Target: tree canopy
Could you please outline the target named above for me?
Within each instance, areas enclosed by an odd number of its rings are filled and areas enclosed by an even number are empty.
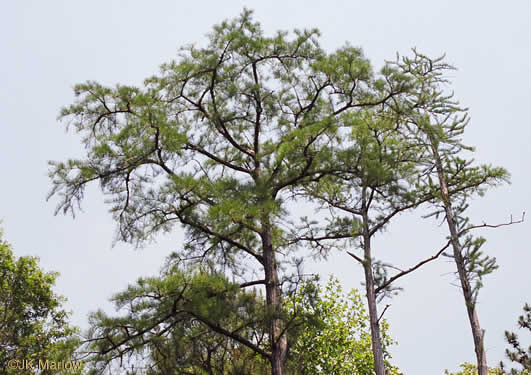
[[[165,316],[185,316],[210,328],[211,343],[230,356],[258,356],[267,361],[273,375],[286,375],[295,338],[291,333],[298,323],[289,316],[289,298],[301,282],[301,271],[306,255],[322,257],[343,240],[354,248],[348,253],[363,266],[375,373],[385,375],[387,371],[384,337],[377,307],[378,298],[390,295],[395,281],[438,257],[452,243],[470,317],[474,317],[474,290],[469,284],[494,269],[493,262],[478,252],[483,240],[464,239],[463,247],[458,242],[469,228],[466,219],[459,220],[469,197],[506,178],[504,169],[475,165],[461,154],[469,149],[459,139],[468,121],[466,111],[448,95],[444,73],[452,68],[441,59],[431,59],[413,50],[413,57],[396,57],[376,73],[360,48],[347,44],[330,53],[319,47],[317,30],[295,30],[292,34],[282,31],[267,37],[249,10],[244,10],[239,17],[214,26],[205,47],[188,46],[181,49],[178,58],[161,66],[161,70],[138,87],[123,85],[108,87],[92,80],[75,86],[75,103],[62,109],[60,118],[81,135],[85,153],[84,158],[50,163],[51,195],[59,198],[58,212],[76,214],[88,184],[98,181],[117,223],[117,239],[139,245],[180,223],[187,236],[176,257],[209,272],[190,275],[177,273],[143,281],[115,299],[131,305],[130,318],[136,325],[94,314],[95,351],[105,355],[102,364],[149,343],[153,351],[157,344],[150,336]],[[412,267],[388,277],[386,265],[375,258],[370,240],[400,213],[430,203],[434,214],[444,212],[451,234],[448,245]],[[322,221],[306,219],[296,208],[303,201],[329,212]],[[478,362],[486,363],[478,326],[473,329]],[[245,289],[256,285],[265,288],[265,300],[256,302]],[[134,314],[152,307],[153,315],[142,320]],[[246,330],[261,330],[262,334],[249,338]],[[221,310],[226,311],[225,319],[219,320]],[[164,293],[175,297],[168,303]],[[235,330],[237,320],[244,325]],[[207,356],[209,364],[218,360]]]
[[[341,140],[338,125],[343,114],[368,107],[380,106],[404,89],[390,72],[382,72],[383,78],[375,79],[369,63],[360,50],[347,45],[328,55],[317,44],[317,30],[296,31],[290,39],[284,31],[267,38],[247,10],[239,17],[215,26],[206,48],[189,47],[182,49],[178,60],[162,65],[160,74],[147,79],[142,88],[119,85],[113,88],[91,82],[75,85],[76,103],[62,110],[61,117],[70,119],[70,124],[82,135],[87,154],[85,159],[51,163],[52,194],[60,197],[59,210],[74,213],[88,183],[98,181],[109,202],[118,226],[118,238],[139,244],[161,231],[168,231],[176,221],[185,227],[188,239],[181,255],[208,261],[241,277],[252,263],[255,271],[262,274],[257,280],[245,280],[264,284],[270,317],[268,335],[272,348],[273,374],[280,374],[287,356],[288,344],[284,333],[288,327],[278,314],[282,309],[282,277],[279,272],[289,265],[292,250],[297,249],[302,239],[292,236],[293,229],[286,203],[292,186],[307,181],[317,180],[336,169],[330,154],[330,144]]]

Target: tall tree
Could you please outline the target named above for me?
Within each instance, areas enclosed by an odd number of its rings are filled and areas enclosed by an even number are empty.
[[[313,223],[307,223],[305,233],[301,236],[318,248],[325,248],[324,241],[347,237],[356,241],[361,254],[348,253],[363,266],[372,332],[373,349],[376,360],[376,371],[378,375],[385,373],[384,361],[379,330],[377,304],[378,296],[390,295],[395,281],[437,258],[452,244],[467,305],[473,306],[483,277],[495,269],[495,262],[479,250],[485,239],[464,235],[472,228],[463,214],[467,200],[471,195],[505,179],[507,173],[502,169],[485,166],[473,167],[471,161],[461,160],[459,152],[468,149],[460,143],[458,138],[462,133],[467,120],[466,111],[458,107],[449,96],[444,96],[439,86],[444,80],[441,72],[449,67],[441,59],[432,60],[414,51],[414,58],[399,58],[385,65],[381,72],[386,84],[375,81],[374,88],[385,87],[400,93],[381,105],[353,113],[344,113],[339,122],[347,131],[334,153],[335,171],[316,182],[312,181],[304,185],[302,193],[319,202],[334,214],[329,225],[318,230]],[[427,203],[437,207],[441,201],[447,218],[451,218],[453,232],[448,243],[431,256],[408,269],[388,276],[388,265],[373,258],[372,238],[398,214]],[[429,117],[436,120],[444,119],[445,123],[431,127]],[[468,308],[474,327],[479,327],[475,313]],[[480,342],[475,339],[477,352],[484,356]],[[434,177],[439,178],[440,184],[433,184]],[[457,237],[464,239],[459,245]]]
[[[68,314],[62,307],[64,299],[52,291],[58,273],[44,271],[39,267],[37,258],[31,257],[15,257],[9,244],[3,240],[0,232],[0,366],[4,375],[33,373],[31,366],[36,368],[39,360],[60,361],[74,361],[73,355],[78,343],[74,334],[77,330],[69,325]],[[16,369],[7,365],[11,361],[18,361]],[[50,373],[50,370],[44,370],[43,374]]]
[[[288,323],[282,319],[283,294],[281,266],[288,266],[290,254],[300,243],[290,241],[289,213],[286,204],[290,188],[305,181],[317,180],[334,168],[327,145],[337,136],[335,119],[343,113],[383,104],[397,93],[386,87],[374,91],[369,64],[359,50],[348,46],[328,55],[317,45],[317,30],[297,31],[291,40],[284,31],[268,38],[251,18],[251,12],[246,10],[237,18],[214,27],[207,47],[199,49],[193,46],[182,49],[178,60],[162,65],[161,73],[146,80],[142,88],[127,86],[105,87],[93,81],[75,86],[76,102],[62,111],[61,117],[67,119],[82,136],[87,153],[85,159],[51,163],[52,195],[60,196],[59,211],[74,213],[83,196],[86,185],[99,180],[102,191],[110,197],[111,211],[118,223],[118,239],[139,244],[159,232],[171,230],[174,223],[181,223],[186,230],[188,240],[183,255],[210,261],[240,277],[247,277],[244,271],[251,266],[260,275],[254,280],[243,280],[242,285],[263,284],[265,288],[271,355],[272,375],[282,375],[288,351],[286,332]]]
[[[389,223],[392,218],[400,212],[415,207],[421,199],[419,193],[411,189],[411,179],[416,176],[416,166],[414,162],[417,152],[416,147],[406,144],[396,126],[396,121],[388,113],[368,109],[358,113],[344,115],[342,123],[351,132],[347,136],[352,141],[345,147],[337,151],[336,156],[340,171],[324,177],[319,181],[306,184],[303,193],[333,213],[328,226],[319,230],[315,227],[317,223],[307,223],[306,230],[301,237],[306,239],[319,248],[326,247],[325,241],[346,238],[352,240],[361,251],[361,255],[356,255],[356,251],[351,251],[350,255],[360,263],[364,270],[365,287],[369,313],[373,352],[375,360],[375,374],[380,375],[385,374],[385,362],[380,327],[380,317],[377,310],[377,298],[390,291],[391,284],[383,285],[388,281],[383,263],[374,260],[373,237]]]
[[[467,232],[473,228],[464,214],[471,196],[483,192],[489,186],[508,180],[508,173],[502,168],[483,165],[476,166],[473,159],[466,157],[465,152],[474,149],[463,144],[461,138],[469,120],[467,109],[462,107],[453,98],[453,94],[446,94],[448,81],[444,75],[445,71],[453,68],[443,61],[443,58],[431,59],[415,51],[413,58],[404,58],[396,64],[412,82],[411,94],[404,102],[395,101],[395,109],[405,115],[407,127],[410,127],[412,136],[426,148],[418,162],[426,167],[421,175],[435,195],[433,215],[443,215],[448,227],[450,242],[453,250],[452,257],[455,262],[473,337],[479,375],[488,375],[487,361],[484,346],[484,332],[481,328],[476,307],[477,294],[482,284],[483,277],[496,269],[495,259],[483,253],[481,247],[485,241],[482,237],[474,238]],[[450,186],[456,182],[473,187],[452,192]]]

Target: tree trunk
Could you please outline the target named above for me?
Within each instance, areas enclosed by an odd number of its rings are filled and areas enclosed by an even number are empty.
[[[461,245],[458,238],[457,226],[455,222],[451,206],[445,204],[446,220],[450,231],[454,257],[461,285],[473,337],[479,375],[488,375],[488,370],[485,351],[484,352],[483,339],[484,333],[481,329],[476,309],[475,308],[475,303],[470,282],[466,274],[464,259],[463,258]],[[441,185],[447,193],[446,183]]]
[[[466,273],[465,264],[462,254],[462,248],[458,236],[458,229],[453,212],[446,179],[444,174],[442,162],[435,144],[435,141],[429,132],[430,141],[435,161],[441,191],[441,195],[445,211],[447,224],[450,232],[454,258],[456,265],[462,289],[468,316],[472,332],[477,362],[478,372],[479,375],[488,375],[488,369],[485,351],[483,341],[484,333],[481,329],[475,305],[474,297],[472,291],[469,280]]]
[[[375,371],[376,375],[385,375],[385,364],[383,354],[383,350],[377,312],[376,300],[374,284],[374,280],[372,274],[372,266],[369,260],[367,267],[364,265],[366,284],[366,289],[369,313],[372,344],[375,366]]]
[[[272,359],[271,357],[272,375],[284,375],[284,366],[287,354],[287,340],[286,335],[282,333],[283,327],[282,321],[278,315],[282,307],[281,291],[278,277],[277,266],[272,241],[272,234],[271,225],[267,222],[263,223],[262,241],[264,262],[266,297],[266,301],[269,311],[272,315],[269,325],[269,332],[271,347]]]
[[[369,232],[369,224],[368,215],[364,206],[363,223],[364,227],[363,232],[363,242],[364,254],[363,265],[365,277],[366,291],[369,312],[371,335],[372,345],[375,367],[375,375],[385,375],[386,373],[380,329],[378,319],[377,306],[371,256],[371,240]]]

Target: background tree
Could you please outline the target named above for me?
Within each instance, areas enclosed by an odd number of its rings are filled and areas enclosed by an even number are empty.
[[[318,283],[307,281],[301,284],[293,302],[292,309],[315,320],[309,324],[301,325],[300,333],[291,352],[291,364],[298,370],[297,374],[319,375],[330,374],[336,375],[347,374],[372,375],[375,367],[372,346],[369,318],[358,291],[354,289],[345,294],[337,280],[331,278],[324,288]],[[383,350],[386,359],[385,364],[388,374],[399,374],[398,369],[389,363],[390,356],[387,350],[393,341],[388,334],[388,323],[382,319],[381,326]]]
[[[82,136],[87,153],[85,159],[51,163],[52,195],[60,196],[59,211],[74,213],[88,183],[98,180],[104,193],[110,197],[111,211],[118,223],[118,239],[139,244],[159,232],[171,230],[174,223],[183,223],[187,234],[187,244],[181,255],[208,262],[240,279],[242,285],[264,284],[265,290],[272,373],[282,375],[288,352],[287,331],[289,323],[282,319],[283,303],[282,280],[288,280],[290,259],[300,243],[290,237],[292,229],[286,204],[292,186],[307,181],[319,179],[333,169],[327,144],[337,137],[335,119],[343,113],[382,104],[398,93],[382,87],[378,91],[371,88],[370,66],[359,50],[347,46],[327,56],[317,44],[317,30],[297,31],[291,40],[283,31],[272,37],[264,36],[258,24],[252,21],[250,11],[245,11],[237,19],[215,26],[206,48],[189,47],[182,50],[178,60],[162,66],[160,75],[147,79],[143,88],[125,86],[105,87],[93,81],[75,86],[76,103],[62,110],[61,117],[66,118]]]
[[[44,271],[39,267],[37,258],[31,257],[14,257],[10,245],[2,239],[0,232],[0,367],[4,374],[13,374],[34,373],[28,370],[10,369],[7,364],[11,360],[34,360],[35,367],[39,360],[60,361],[71,361],[75,360],[74,352],[79,342],[75,336],[76,330],[68,324],[68,313],[61,308],[65,300],[53,292],[53,287],[58,273]],[[43,374],[52,373],[44,370]]]
[[[505,350],[506,354],[510,361],[516,363],[523,368],[522,370],[510,369],[510,375],[527,375],[531,373],[531,344],[526,350],[522,345],[518,336],[513,332],[505,331],[505,337],[508,344],[510,345],[510,349]],[[531,332],[531,307],[526,303],[523,308],[524,314],[519,317],[518,322],[519,329],[520,328]],[[503,362],[500,362],[500,368],[505,372],[505,366]]]
[[[478,373],[477,366],[473,364],[469,363],[465,363],[460,365],[460,367],[462,370],[455,373],[451,373],[446,370],[445,371],[445,375],[477,375]],[[488,370],[488,374],[491,375],[503,375],[503,372],[499,369],[495,369],[493,368]]]

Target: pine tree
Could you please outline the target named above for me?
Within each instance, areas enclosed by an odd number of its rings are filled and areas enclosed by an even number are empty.
[[[355,249],[348,253],[361,264],[364,270],[366,294],[369,312],[372,343],[377,375],[385,374],[385,361],[380,328],[380,317],[377,310],[377,299],[392,292],[384,263],[374,260],[374,250],[371,243],[374,236],[387,225],[394,216],[401,212],[414,207],[427,198],[413,188],[411,179],[417,174],[415,161],[416,147],[407,147],[396,128],[396,123],[389,113],[367,110],[356,114],[345,115],[342,122],[349,132],[344,138],[351,141],[345,143],[344,147],[338,146],[335,159],[338,163],[340,171],[324,177],[319,181],[306,184],[302,193],[328,210],[332,211],[333,215],[326,227],[320,229],[318,223],[308,221],[301,237],[309,241],[318,249],[324,249],[333,245],[333,241],[340,239],[347,239],[356,244],[362,255],[356,255]]]
[[[480,374],[486,374],[486,360],[482,344],[482,334],[475,310],[476,297],[484,276],[496,269],[495,259],[484,254],[480,249],[486,240],[467,234],[473,228],[464,215],[469,197],[508,178],[504,169],[485,166],[472,166],[473,160],[462,160],[462,152],[471,148],[464,146],[459,139],[468,121],[467,113],[441,91],[441,85],[446,82],[443,73],[449,67],[441,58],[432,60],[414,51],[413,57],[402,57],[385,65],[381,72],[387,87],[400,92],[382,105],[342,116],[340,124],[346,130],[342,143],[337,145],[334,158],[337,171],[324,177],[318,181],[305,184],[302,193],[333,213],[329,226],[319,229],[316,222],[307,222],[303,237],[317,248],[323,249],[332,246],[324,242],[346,238],[354,241],[362,254],[348,253],[364,267],[365,282],[372,332],[372,338],[377,374],[385,374],[378,320],[377,303],[379,298],[392,295],[396,288],[393,284],[397,279],[417,270],[423,265],[438,258],[451,245],[455,251],[452,256],[455,260],[474,334],[474,339],[478,362],[483,363]],[[390,265],[374,259],[374,250],[371,244],[372,237],[388,225],[397,214],[428,204],[435,209],[433,215],[444,213],[448,221],[451,234],[449,241],[433,255],[410,268],[390,276],[388,272]],[[376,80],[374,87],[385,87]]]
[[[526,350],[522,345],[520,340],[517,334],[509,331],[505,331],[505,339],[511,348],[505,350],[507,358],[512,362],[516,363],[523,368],[521,371],[514,369],[509,370],[511,375],[527,375],[531,373],[531,344]],[[518,322],[519,328],[526,330],[529,332],[531,331],[531,307],[526,303],[523,308],[524,314],[519,317]],[[505,372],[505,366],[503,362],[500,363],[500,368]]]
[[[282,318],[283,294],[282,280],[288,280],[291,255],[302,243],[292,237],[293,228],[287,206],[291,188],[304,182],[315,181],[332,172],[335,164],[328,145],[338,141],[337,120],[342,114],[380,105],[398,93],[383,85],[375,91],[368,62],[358,49],[348,46],[328,55],[317,44],[317,30],[296,31],[292,38],[282,31],[269,38],[251,18],[251,12],[246,10],[237,18],[214,27],[205,48],[183,47],[177,60],[162,65],[160,74],[147,79],[142,87],[123,86],[106,87],[96,82],[75,85],[76,102],[61,111],[61,118],[66,119],[82,137],[86,152],[85,159],[51,163],[52,195],[60,198],[58,211],[75,213],[89,183],[98,181],[111,206],[111,211],[118,224],[118,239],[140,245],[160,232],[170,231],[177,222],[186,229],[186,244],[180,253],[181,257],[210,263],[220,270],[227,270],[245,286],[262,284],[265,288],[272,375],[282,375],[288,351],[288,341],[285,333],[289,323]],[[244,279],[253,273],[259,275],[254,280]]]
[[[480,325],[476,307],[477,294],[482,285],[483,277],[497,269],[495,259],[488,256],[480,249],[485,241],[482,237],[474,238],[468,232],[473,229],[464,213],[473,194],[483,194],[486,188],[508,180],[508,173],[502,168],[485,165],[474,166],[474,159],[466,158],[465,153],[474,149],[463,144],[461,137],[469,121],[467,109],[462,107],[453,98],[453,94],[445,94],[447,82],[444,72],[453,68],[444,62],[443,58],[431,59],[415,51],[413,58],[404,58],[395,65],[409,77],[413,86],[410,97],[404,101],[396,104],[396,109],[404,114],[412,136],[421,144],[425,145],[425,150],[418,162],[426,167],[421,175],[425,184],[433,191],[436,199],[431,201],[434,209],[429,216],[442,214],[448,226],[450,243],[453,250],[452,257],[455,262],[473,337],[479,375],[489,375],[483,341],[484,333]],[[451,185],[456,184],[466,188],[452,189]]]

